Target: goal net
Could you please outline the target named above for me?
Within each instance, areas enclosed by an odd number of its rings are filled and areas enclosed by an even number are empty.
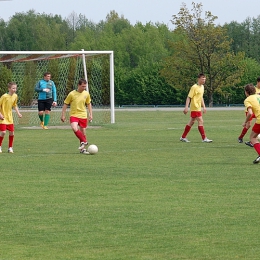
[[[18,106],[24,116],[19,120],[15,112],[14,117],[15,124],[30,125],[39,125],[38,110],[38,106],[37,102],[38,96],[34,89],[37,82],[42,79],[45,72],[50,72],[57,89],[57,107],[52,107],[51,116],[49,125],[57,125],[61,124],[60,118],[61,112],[61,108],[66,97],[70,91],[77,88],[78,81],[81,77],[87,79],[88,84],[87,86],[91,96],[93,111],[93,120],[92,124],[99,125],[109,123],[114,123],[115,119],[114,112],[114,76],[113,51],[66,51],[60,52],[56,51],[26,52],[22,51],[18,52],[9,51],[9,52],[0,51],[0,95],[6,93],[8,82],[17,82]],[[68,118],[68,110],[67,112],[67,120]]]

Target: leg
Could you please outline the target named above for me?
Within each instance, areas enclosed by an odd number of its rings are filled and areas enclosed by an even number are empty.
[[[44,117],[44,129],[48,129],[47,127],[49,123],[50,117],[51,108],[53,101],[53,99],[47,99],[44,103],[45,116]]]
[[[44,122],[43,115],[44,111],[38,111],[38,115],[40,120],[40,125],[43,129],[44,124],[43,120]]]
[[[85,137],[85,141],[83,142],[87,143],[86,129],[87,128],[84,128],[80,126],[79,125],[79,130]]]
[[[239,137],[238,136],[238,141],[239,143],[243,143],[243,138],[246,134],[250,128],[251,126],[251,118],[250,121],[247,122],[245,127],[243,128]]]
[[[44,124],[43,121],[44,121],[43,118],[43,114],[45,109],[44,108],[44,101],[42,100],[38,100],[38,115],[40,120],[40,124],[43,129]]]
[[[0,131],[0,153],[2,153],[2,144],[4,137],[6,133],[6,131]],[[1,124],[0,126],[2,126]]]
[[[79,130],[78,123],[76,122],[71,122],[71,127],[74,133],[78,139],[79,139],[80,143],[84,143],[86,142],[86,138],[84,134],[85,133],[81,133],[83,132]]]
[[[212,142],[212,140],[208,139],[206,136],[204,128],[204,124],[203,126],[204,122],[202,116],[196,118],[198,122],[198,129],[202,138],[202,141],[208,143]]]
[[[258,157],[252,162],[255,164],[260,162],[260,144],[257,138],[257,137],[260,132],[260,124],[255,123],[250,134],[250,141],[252,144],[254,148],[258,155]]]
[[[198,129],[201,135],[203,141],[206,137],[205,132],[203,124],[204,122],[202,116],[196,118],[198,123]]]
[[[46,130],[50,119],[50,110],[45,110],[44,123],[45,128]]]
[[[192,127],[194,123],[196,118],[194,118],[190,117],[190,119],[187,125],[185,126],[184,131],[180,139],[180,141],[186,142],[190,142],[186,139],[186,137],[191,129],[191,127]]]
[[[8,153],[13,153],[13,147],[14,135],[14,131],[9,131],[9,142],[8,149]]]

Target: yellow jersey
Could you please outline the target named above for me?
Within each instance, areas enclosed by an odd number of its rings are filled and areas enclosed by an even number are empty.
[[[87,118],[87,112],[86,105],[90,104],[91,100],[91,98],[89,92],[85,90],[82,92],[81,93],[76,90],[74,90],[70,92],[64,101],[65,104],[70,105],[70,116],[76,117],[79,118]]]
[[[201,111],[201,107],[204,91],[204,86],[202,85],[194,84],[191,88],[189,92],[188,96],[191,100],[190,105],[190,111]]]
[[[259,124],[260,124],[260,97],[258,94],[254,94],[249,96],[244,100],[244,104],[246,108],[247,111],[250,106],[252,110],[254,115],[255,115],[256,119],[256,123]]]
[[[256,85],[255,87],[255,91],[256,90],[255,94],[260,95],[260,87],[259,89]],[[247,108],[245,106],[245,112],[247,112]]]
[[[8,93],[4,94],[3,94],[0,99],[0,111],[4,118],[3,120],[0,120],[0,124],[13,124],[13,115],[12,108],[17,106],[17,102],[18,98],[17,94],[15,93],[12,95],[11,95]]]
[[[255,86],[256,92],[256,94],[260,95],[260,88],[256,87]]]

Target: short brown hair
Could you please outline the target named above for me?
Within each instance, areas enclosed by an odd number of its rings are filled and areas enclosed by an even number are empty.
[[[79,78],[78,85],[87,84],[87,83],[86,79],[81,78],[80,80]]]
[[[198,76],[198,78],[205,77],[205,74],[203,73],[199,73]]]
[[[51,74],[50,72],[45,72],[43,75],[44,77],[48,75],[52,75]]]
[[[14,85],[18,85],[14,82],[9,82],[8,84],[8,88],[10,88]]]
[[[256,93],[256,91],[255,86],[251,83],[249,84],[248,84],[244,87],[245,93],[246,91],[248,95],[252,95]]]

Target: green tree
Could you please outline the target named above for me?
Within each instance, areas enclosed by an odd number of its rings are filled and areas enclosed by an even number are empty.
[[[213,106],[213,100],[214,92],[221,91],[221,87],[237,84],[240,80],[240,78],[244,71],[243,63],[241,62],[244,58],[244,53],[239,52],[236,56],[230,49],[231,40],[229,40],[226,31],[223,27],[214,25],[214,21],[218,18],[212,15],[209,11],[205,12],[205,19],[202,18],[202,4],[195,4],[193,1],[193,13],[190,13],[185,4],[181,7],[180,11],[177,15],[173,15],[172,23],[176,26],[175,32],[178,36],[178,40],[170,44],[173,51],[172,55],[166,58],[164,67],[161,72],[168,82],[178,88],[186,88],[191,86],[196,78],[197,74],[201,72],[206,74],[207,78],[205,86],[206,101],[208,101],[209,106]]]
[[[260,49],[259,45],[260,37],[259,30],[260,32],[260,16],[256,17],[258,18],[248,18],[243,22],[240,24],[236,22],[232,22],[224,25],[227,31],[229,38],[232,39],[231,47],[234,52],[237,53],[240,51],[243,51],[247,57],[253,58],[260,62]]]
[[[10,69],[8,67],[1,64],[0,65],[0,96],[8,91],[7,90],[8,83],[12,81],[12,73]]]
[[[6,46],[5,42],[6,38],[6,24],[4,20],[2,19],[0,19],[0,50],[2,51],[6,50]]]
[[[10,20],[7,24],[6,29],[6,35],[5,39],[6,43],[6,50],[15,50],[19,51],[34,50],[66,50],[67,43],[66,34],[68,28],[66,22],[62,20],[61,16],[55,15],[55,16],[43,14],[36,14],[34,10],[31,10],[26,13],[16,13]]]

